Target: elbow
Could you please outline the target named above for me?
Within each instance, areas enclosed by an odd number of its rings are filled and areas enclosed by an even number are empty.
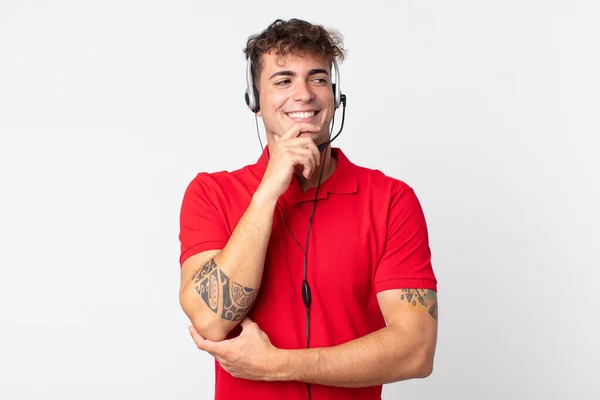
[[[222,341],[226,339],[229,332],[224,326],[217,323],[217,322],[195,319],[191,319],[192,324],[196,330],[203,338],[211,341],[216,342]]]
[[[432,374],[433,370],[433,362],[431,361],[424,361],[420,363],[419,367],[415,369],[415,378],[420,378],[420,379],[429,377]]]
[[[430,349],[425,348],[415,354],[414,366],[413,373],[413,378],[420,378],[420,379],[429,377],[433,373],[434,357],[434,351]]]
[[[229,325],[225,323],[214,314],[209,311],[200,309],[200,310],[196,307],[194,302],[190,302],[183,292],[180,296],[180,303],[184,312],[199,335],[208,340],[216,342],[226,339],[229,332]]]

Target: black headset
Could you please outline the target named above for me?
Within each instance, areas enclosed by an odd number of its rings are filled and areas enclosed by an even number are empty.
[[[304,278],[302,284],[302,298],[306,311],[306,348],[309,348],[310,343],[309,338],[310,327],[309,310],[311,302],[311,294],[310,287],[307,280],[307,261],[309,238],[313,218],[315,211],[324,168],[321,169],[312,209],[308,225],[305,246],[303,247],[296,238],[287,221],[285,213],[278,201],[277,204],[281,211],[286,225],[291,235],[304,254]],[[331,132],[333,129],[335,121],[333,117],[330,135],[330,139],[317,147],[321,153],[341,132],[344,126],[346,102],[346,96],[341,93],[339,68],[335,60],[332,63],[332,69],[334,80],[332,87],[334,94],[334,102],[336,110],[343,104],[342,120],[340,129],[335,136],[331,138]],[[259,94],[257,89],[253,81],[251,60],[248,56],[246,70],[246,78],[247,86],[245,94],[245,100],[248,107],[255,115],[257,134],[263,151],[258,126],[258,122],[256,114],[260,109]],[[312,400],[311,391],[311,386],[307,382],[308,395],[308,399]],[[264,158],[265,168],[267,165],[266,154]],[[327,155],[325,153],[324,166]]]

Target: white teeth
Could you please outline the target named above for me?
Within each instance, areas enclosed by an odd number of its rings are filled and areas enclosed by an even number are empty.
[[[310,112],[300,112],[288,113],[288,116],[292,118],[309,118],[314,116],[316,112],[312,111]]]

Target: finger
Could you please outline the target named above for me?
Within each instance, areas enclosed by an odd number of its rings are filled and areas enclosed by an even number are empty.
[[[281,136],[279,139],[284,140],[292,138],[299,136],[303,132],[312,132],[317,133],[321,131],[321,127],[317,125],[306,122],[296,122],[289,127]]]
[[[193,326],[189,326],[189,330],[190,334],[196,345],[200,350],[206,351],[211,353],[211,354],[217,351],[217,343],[206,339],[201,336],[196,330]]]
[[[316,144],[314,138],[312,137],[302,136],[304,137],[299,137],[288,139],[284,141],[280,141],[279,145],[281,148],[294,147],[301,147],[305,148],[309,146],[315,146],[316,148]]]
[[[313,152],[309,149],[305,148],[300,148],[296,147],[287,149],[286,155],[291,161],[291,165],[295,167],[297,166],[301,166],[303,170],[303,174],[307,179],[311,176],[315,169],[315,161]]]
[[[297,138],[289,139],[279,145],[283,148],[288,147],[301,147],[310,149],[312,151],[314,160],[315,161],[315,165],[319,166],[321,161],[320,153],[316,144],[312,138],[302,137]]]
[[[189,326],[188,329],[191,336],[197,347],[203,350],[205,350],[204,348],[206,340],[199,334],[193,326]]]

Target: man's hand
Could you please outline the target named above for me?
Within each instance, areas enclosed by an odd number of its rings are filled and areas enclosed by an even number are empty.
[[[191,326],[189,328],[190,333],[197,347],[201,350],[208,352],[220,363],[221,367],[235,377],[251,380],[262,380],[269,381],[276,380],[276,372],[274,367],[278,354],[281,350],[272,345],[268,337],[259,327],[259,326],[248,318],[245,318],[240,324],[243,330],[239,336],[233,339],[216,342],[205,339]]]
[[[301,172],[306,179],[310,178],[315,170],[320,164],[320,153],[313,139],[321,130],[319,126],[305,122],[297,122],[292,125],[280,136],[274,135],[275,145],[270,150],[270,160],[264,175],[259,189],[265,190],[271,196],[277,199],[287,190],[295,171]],[[313,134],[310,136],[298,137],[304,132]]]

